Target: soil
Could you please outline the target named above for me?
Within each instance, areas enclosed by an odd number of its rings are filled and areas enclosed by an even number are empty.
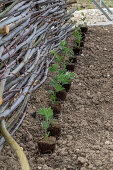
[[[60,124],[56,122],[54,124],[50,124],[49,129],[48,127],[48,131],[49,133],[50,131],[49,136],[53,136],[56,137],[57,140],[61,134],[61,124]]]
[[[15,133],[14,138],[18,142],[25,152],[30,164],[32,170],[113,170],[113,48],[113,26],[105,26],[103,27],[93,27],[88,29],[85,40],[84,47],[82,51],[82,55],[77,57],[77,66],[75,70],[76,78],[73,82],[70,90],[64,102],[62,102],[62,113],[58,121],[62,124],[62,128],[61,135],[57,143],[55,152],[51,155],[46,155],[42,156],[37,153],[38,141],[44,133],[41,123],[40,118],[37,113],[38,110],[43,107],[47,107],[50,102],[49,97],[49,93],[50,85],[49,87],[50,74],[48,77],[47,81],[32,95],[28,105],[27,114],[19,130]],[[0,155],[0,170],[20,170],[19,164],[13,152],[6,143]],[[73,44],[73,37],[70,37],[69,41],[69,45],[72,46]],[[30,115],[36,111],[36,118],[34,118]]]
[[[61,90],[63,91],[56,92],[56,97],[58,101],[64,101],[65,100],[67,95],[66,90]]]
[[[66,66],[67,71],[74,72],[75,64],[73,63],[67,63]]]
[[[51,105],[51,109],[53,110],[53,116],[54,118],[58,118],[61,112],[61,110],[62,108],[60,103],[55,104]]]
[[[66,92],[70,92],[69,91],[71,87],[71,82],[67,84],[64,84],[63,87],[65,88]]]
[[[56,138],[52,136],[49,136],[49,137],[45,139],[45,138],[38,141],[38,150],[40,154],[52,154],[55,150],[56,142]]]

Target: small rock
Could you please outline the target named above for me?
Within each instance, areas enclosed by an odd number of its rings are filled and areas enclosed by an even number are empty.
[[[85,158],[83,157],[78,157],[78,162],[79,162],[83,164],[84,164],[89,161]]]
[[[67,135],[68,140],[72,140],[73,138],[73,136],[69,135]]]
[[[38,161],[39,164],[44,164],[45,162],[44,158],[39,158]]]
[[[35,149],[35,145],[33,141],[30,141],[28,142],[29,148]]]
[[[88,167],[89,169],[93,169],[93,165],[91,163]]]
[[[82,168],[79,170],[88,170],[84,167],[80,167]]]
[[[105,125],[106,130],[110,130],[111,125],[110,124],[108,121]]]
[[[53,168],[49,167],[45,164],[44,166],[43,164],[42,170],[53,170]]]
[[[60,150],[60,154],[64,156],[67,156],[68,154],[68,152],[64,149],[66,148],[64,148]]]
[[[112,164],[113,162],[113,157],[111,160]]]
[[[62,144],[62,140],[58,140],[57,143],[57,144],[61,145]]]
[[[96,162],[97,167],[98,166],[102,166],[102,162],[99,160],[97,161]]]
[[[109,145],[109,149],[113,150],[113,145]]]
[[[109,141],[107,141],[106,140],[105,145],[109,145],[113,143]]]

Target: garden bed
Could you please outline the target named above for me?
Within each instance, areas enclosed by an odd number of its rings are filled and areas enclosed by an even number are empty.
[[[83,50],[82,55],[77,57],[77,64],[75,69],[76,79],[72,81],[70,93],[69,91],[66,99],[62,104],[62,113],[59,118],[59,121],[62,125],[61,137],[57,140],[57,144],[56,149],[54,153],[50,155],[45,155],[43,156],[39,154],[37,149],[38,141],[44,132],[40,120],[40,116],[36,113],[36,117],[32,115],[34,115],[39,109],[43,107],[48,107],[50,102],[49,95],[48,91],[50,88],[49,82],[52,74],[47,75],[49,76],[47,80],[36,92],[32,94],[28,105],[27,114],[25,119],[22,125],[19,129],[15,134],[14,137],[16,140],[25,151],[25,153],[33,170],[75,170],[112,169],[113,159],[113,49],[112,51],[113,43],[113,26],[100,27],[90,28],[87,33]],[[0,170],[19,170],[19,166],[15,156],[13,152],[11,151],[9,146],[5,145],[5,146],[1,153],[0,158]],[[68,43],[71,48],[74,44],[74,40],[72,36],[68,39]]]

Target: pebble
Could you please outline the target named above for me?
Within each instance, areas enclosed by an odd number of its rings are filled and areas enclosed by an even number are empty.
[[[73,138],[73,136],[69,135],[67,135],[68,140],[72,140]]]
[[[85,158],[83,157],[78,157],[78,162],[79,162],[83,164],[84,164],[89,161]]]
[[[96,160],[96,165],[98,166],[102,166],[102,161],[98,160],[97,162]]]
[[[109,145],[113,143],[109,141],[107,141],[106,140],[105,145]]]
[[[82,168],[79,170],[88,170],[84,167],[80,167]]]
[[[42,170],[53,170],[53,168],[49,167],[45,164],[44,166],[43,164]]]
[[[43,158],[38,158],[38,163],[40,164],[44,164],[45,163],[45,159]]]

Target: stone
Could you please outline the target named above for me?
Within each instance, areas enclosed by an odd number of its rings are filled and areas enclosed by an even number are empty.
[[[106,140],[105,145],[109,145],[113,143],[109,141],[107,141]]]
[[[45,164],[44,166],[43,164],[42,170],[53,170],[53,168],[49,167]]]
[[[44,158],[40,158],[37,160],[39,164],[45,164],[45,162]]]
[[[82,168],[79,170],[88,170],[84,167],[80,167]]]
[[[72,140],[73,138],[73,136],[69,135],[67,135],[68,140]]]
[[[89,161],[85,158],[83,157],[78,157],[78,162],[79,162],[83,164],[84,164]]]

